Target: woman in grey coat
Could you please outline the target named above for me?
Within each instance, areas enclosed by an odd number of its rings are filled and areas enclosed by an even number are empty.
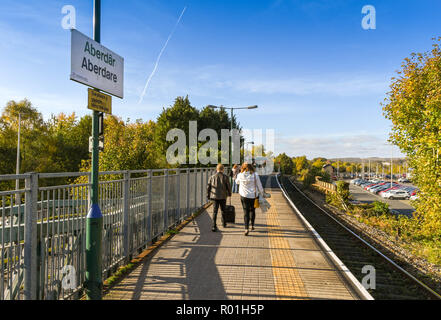
[[[207,195],[208,199],[214,201],[214,207],[213,222],[212,231],[215,232],[217,231],[217,217],[219,206],[221,209],[222,215],[222,219],[223,227],[226,227],[226,223],[224,219],[225,210],[226,206],[226,201],[227,197],[231,197],[231,187],[229,177],[223,173],[225,167],[221,163],[217,167],[217,173],[210,177],[207,188]]]

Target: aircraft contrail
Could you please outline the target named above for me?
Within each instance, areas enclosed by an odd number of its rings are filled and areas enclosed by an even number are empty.
[[[149,84],[155,73],[159,64],[162,55],[174,33],[182,18],[187,8],[188,7],[184,7],[183,11],[179,17],[177,22],[169,36],[162,49],[160,52],[155,64],[154,68],[147,81],[143,91],[140,97],[140,99],[138,103],[139,104],[142,102],[145,95],[147,91]]]

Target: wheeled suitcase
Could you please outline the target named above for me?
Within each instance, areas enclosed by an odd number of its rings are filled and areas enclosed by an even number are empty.
[[[224,218],[225,223],[235,223],[235,207],[231,205],[226,205],[224,214],[223,218]]]

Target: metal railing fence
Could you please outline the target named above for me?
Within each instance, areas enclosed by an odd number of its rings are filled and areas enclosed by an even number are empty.
[[[86,218],[90,205],[90,173],[32,173],[28,174],[0,176],[0,183],[12,182],[19,178],[25,189],[0,191],[0,253],[1,261],[0,300],[45,299],[74,299],[79,297],[85,280]],[[103,243],[103,279],[111,275],[117,268],[130,260],[162,235],[179,224],[206,203],[206,188],[209,176],[216,172],[213,168],[193,168],[185,169],[141,170],[134,171],[100,172],[99,203],[104,218]],[[76,179],[73,184],[51,186],[47,181],[64,179]],[[44,186],[38,186],[44,178]]]

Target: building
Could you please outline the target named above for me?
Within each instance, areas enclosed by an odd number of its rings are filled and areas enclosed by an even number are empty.
[[[325,164],[322,168],[322,170],[328,173],[332,179],[335,179],[336,173],[336,169],[329,163]]]

